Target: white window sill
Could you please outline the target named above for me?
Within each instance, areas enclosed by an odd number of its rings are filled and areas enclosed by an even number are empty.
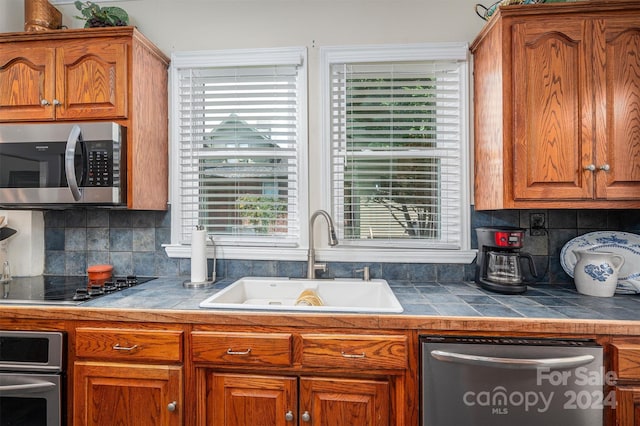
[[[347,262],[415,263],[426,263],[441,264],[445,263],[462,264],[471,264],[476,256],[478,250],[420,250],[390,249],[386,250],[355,247],[337,247],[316,249],[316,257],[318,261]],[[298,248],[274,247],[263,247],[249,248],[245,247],[217,246],[216,255],[218,259],[268,260],[289,261],[307,261],[307,250]],[[191,254],[190,245],[164,245],[165,249],[168,256],[174,258],[190,258]],[[213,247],[209,247],[207,253],[208,258],[213,258],[214,253]]]

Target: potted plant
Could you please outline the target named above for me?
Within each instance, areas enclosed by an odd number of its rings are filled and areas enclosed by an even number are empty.
[[[129,18],[127,12],[122,8],[114,6],[102,7],[90,1],[83,2],[78,0],[75,3],[76,8],[81,12],[82,16],[76,16],[77,19],[85,20],[85,28],[94,27],[123,26],[129,25]]]

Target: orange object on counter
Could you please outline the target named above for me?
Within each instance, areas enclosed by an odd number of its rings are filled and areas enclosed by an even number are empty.
[[[107,281],[111,279],[112,277],[113,266],[105,264],[103,265],[93,265],[88,267],[87,272],[90,285],[103,285]]]

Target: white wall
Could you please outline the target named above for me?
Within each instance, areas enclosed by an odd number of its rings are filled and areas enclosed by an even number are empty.
[[[237,47],[265,47],[303,45],[311,48],[322,45],[360,43],[446,41],[472,41],[484,22],[472,11],[477,0],[129,0],[125,1],[107,1],[102,4],[120,6],[127,10],[134,24],[168,54],[173,50],[230,48]],[[1,0],[0,5],[0,32],[22,31],[24,22],[23,0]],[[63,14],[63,24],[71,28],[82,27],[82,21],[72,18],[79,12],[66,0],[64,4],[55,4]]]
[[[319,121],[320,113],[318,47],[332,45],[435,42],[440,41],[471,42],[485,23],[474,13],[474,6],[479,0],[126,0],[106,2],[102,4],[119,6],[127,10],[134,25],[168,55],[175,51],[238,48],[305,46],[308,50],[309,70],[309,130],[310,158],[318,158],[320,141]],[[0,32],[22,31],[24,27],[24,4],[22,0],[0,0]],[[63,15],[63,24],[71,28],[81,27],[83,22],[73,18],[78,12],[72,3],[56,4]],[[316,175],[319,162],[310,162],[311,174]],[[311,209],[317,208],[317,199],[310,197]],[[319,190],[314,183],[312,192]]]

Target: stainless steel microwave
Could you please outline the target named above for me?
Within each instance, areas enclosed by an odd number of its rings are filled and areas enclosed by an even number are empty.
[[[111,122],[27,124],[0,124],[0,208],[42,207],[62,207],[77,205],[126,206],[126,128]]]

